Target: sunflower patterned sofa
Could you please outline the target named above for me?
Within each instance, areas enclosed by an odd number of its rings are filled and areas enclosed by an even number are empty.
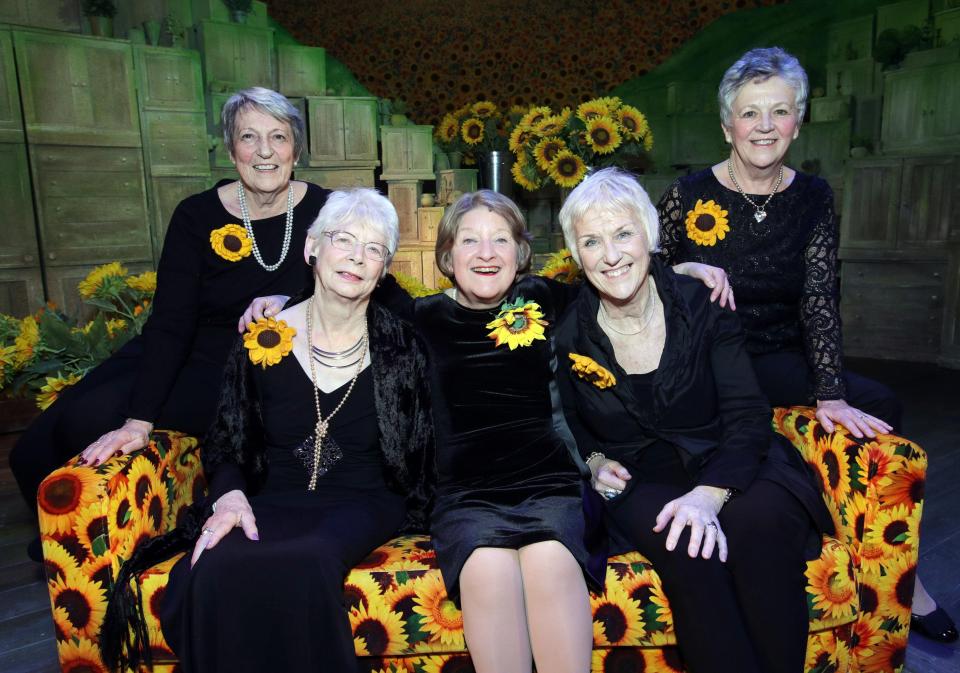
[[[825,434],[808,408],[775,409],[774,427],[792,442],[822,480],[823,494],[836,525],[837,537],[825,539],[821,556],[807,565],[809,615],[811,619],[805,673],[896,673],[902,669],[907,641],[926,465],[926,454],[914,444],[895,435],[860,441],[841,431]],[[205,493],[197,440],[178,433],[157,430],[146,449],[97,467],[68,465],[48,476],[39,491],[41,533],[60,660],[63,672],[105,672],[96,642],[107,595],[120,564],[140,541],[173,528],[185,506]],[[371,553],[347,578],[345,593],[358,654],[372,673],[466,673],[474,670],[465,649],[460,611],[447,599],[428,537],[411,536],[394,539]],[[683,670],[677,654],[669,604],[654,568],[637,552],[610,558],[604,592],[591,597],[594,620],[593,672],[666,673]],[[139,580],[156,671],[165,673],[179,668],[160,632],[156,613],[174,558],[149,570]]]

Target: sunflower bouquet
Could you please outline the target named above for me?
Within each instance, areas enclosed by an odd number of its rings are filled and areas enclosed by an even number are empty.
[[[496,150],[505,151],[509,149],[510,134],[525,112],[523,108],[515,106],[505,111],[492,102],[484,100],[464,106],[445,115],[435,131],[435,140],[444,152],[460,152],[475,158],[477,154]]]
[[[8,396],[34,396],[39,407],[46,410],[62,392],[107,358],[141,330],[149,315],[156,284],[156,275],[153,271],[131,276],[118,261],[94,268],[77,286],[83,303],[95,308],[94,317],[82,325],[49,303],[37,312],[22,319],[0,313],[0,392]]]
[[[548,106],[537,106],[530,108],[514,127],[509,140],[509,149],[517,156],[511,171],[515,182],[525,189],[533,191],[552,182],[562,188],[574,188],[587,175],[588,167],[597,168],[623,164],[631,156],[638,157],[652,149],[653,136],[646,118],[639,110],[615,97],[604,97],[583,102],[575,112],[568,107],[555,114]]]

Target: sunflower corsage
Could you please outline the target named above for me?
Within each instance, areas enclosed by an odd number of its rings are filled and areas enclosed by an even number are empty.
[[[696,244],[702,246],[715,246],[718,239],[722,241],[730,230],[727,217],[729,211],[721,209],[720,205],[711,200],[704,202],[698,199],[694,208],[688,212],[685,222],[687,236]]]
[[[210,232],[211,247],[218,256],[230,262],[236,262],[251,254],[252,242],[243,226],[236,224],[227,224]]]
[[[291,352],[296,331],[284,321],[271,318],[262,318],[250,327],[243,337],[245,347],[248,351],[248,356],[253,365],[260,365],[264,368],[278,363],[285,356]]]
[[[573,363],[571,369],[575,373],[582,379],[592,384],[600,389],[605,389],[616,385],[616,379],[613,374],[590,357],[573,353],[569,353],[568,357]]]
[[[497,347],[507,343],[511,351],[520,346],[529,346],[536,340],[545,340],[544,329],[549,323],[543,319],[543,314],[539,305],[534,302],[528,302],[522,297],[518,297],[512,302],[504,302],[496,318],[487,324],[486,328],[493,330],[486,336],[495,340]]]

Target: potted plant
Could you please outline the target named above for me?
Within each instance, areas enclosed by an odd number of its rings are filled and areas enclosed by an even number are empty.
[[[113,37],[113,18],[117,12],[117,8],[114,0],[82,0],[82,12],[89,20],[92,34],[96,36],[109,37]]]
[[[246,24],[247,16],[252,10],[252,0],[223,0],[224,3],[230,11],[231,20],[237,23]]]

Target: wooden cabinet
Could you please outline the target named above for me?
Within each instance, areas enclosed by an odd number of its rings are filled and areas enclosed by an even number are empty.
[[[804,164],[808,162],[819,167],[818,173],[823,177],[829,178],[842,176],[849,155],[851,122],[849,118],[836,121],[813,122],[803,125],[796,140],[790,146],[788,163],[803,171]]]
[[[874,94],[880,86],[881,68],[880,64],[870,58],[868,53],[867,57],[854,60],[827,63],[826,68],[827,81],[826,86],[826,93],[831,96],[838,95],[860,98]]]
[[[199,52],[188,50],[142,46],[134,46],[134,57],[138,81],[139,104],[142,109],[164,111],[202,111],[204,107],[204,97]]]
[[[307,97],[309,137],[310,166],[379,166],[377,146],[377,99],[372,97]]]
[[[326,91],[326,53],[324,48],[285,44],[277,46],[278,90],[286,96],[295,96],[300,97],[324,95]]]
[[[381,126],[382,163],[383,167],[381,178],[385,180],[406,179],[417,179],[430,180],[434,179],[433,166],[433,127],[428,125],[413,125],[409,126]]]
[[[131,47],[128,42],[32,31],[14,31],[14,38],[25,125],[30,143],[136,147],[141,144],[135,93]]]
[[[846,171],[843,201],[840,237],[840,248],[863,248],[887,249],[896,247],[899,214],[902,161],[898,159],[874,159],[853,160]]]
[[[960,79],[960,61],[915,68],[906,68],[886,74],[882,129],[882,144],[884,152],[903,151],[942,153],[951,149],[960,149],[960,89],[955,85]]]
[[[177,177],[157,178],[151,179],[151,197],[152,205],[151,236],[153,243],[154,259],[158,260],[161,252],[164,238],[172,215],[177,205],[184,199],[207,189],[211,180],[207,175],[200,177]]]
[[[150,175],[157,176],[209,175],[209,169],[206,119],[203,112],[168,112],[146,111],[143,113],[144,123],[144,138],[145,153]]]
[[[338,169],[334,168],[328,169],[303,169],[297,168],[294,173],[295,178],[313,183],[325,188],[333,190],[338,189],[347,189],[355,187],[375,187],[374,169],[354,168]]]
[[[415,180],[409,181],[392,181],[388,183],[388,197],[398,213],[400,239],[402,243],[415,243],[419,241],[417,214],[422,188],[422,182]]]
[[[27,268],[13,269],[0,268],[0,313],[11,315],[15,317],[24,317],[36,311],[44,302],[44,296],[41,272],[39,265]]]
[[[142,155],[139,149],[105,147],[31,146],[30,155],[41,241],[46,266],[104,263],[114,260],[131,261],[151,259],[152,254],[146,203]]]
[[[0,0],[0,23],[6,23],[65,31],[80,32],[81,26],[80,3],[75,0]]]
[[[275,89],[274,29],[253,27],[235,23],[225,23],[213,21],[200,21],[198,39],[202,56],[204,79],[210,92],[225,92],[255,86],[260,86]]]
[[[20,107],[20,95],[17,80],[12,38],[8,31],[0,31],[0,142],[20,143],[24,142],[23,124]]]
[[[3,223],[0,227],[0,268],[18,267],[29,267],[39,265],[38,247],[26,146],[22,144],[14,144],[0,143],[0,206],[4,211]]]
[[[477,190],[478,169],[445,169],[437,172],[436,177],[436,201],[439,206],[447,205],[451,194],[456,191],[463,193],[473,192]]]
[[[423,242],[436,242],[440,223],[446,208],[435,206],[433,207],[421,207],[417,209],[418,231],[419,240]]]
[[[951,237],[951,225],[957,232],[960,225],[956,220],[960,206],[960,156],[944,156],[904,158],[901,185],[898,234],[897,242],[899,247],[927,247],[942,250],[944,245]]]

